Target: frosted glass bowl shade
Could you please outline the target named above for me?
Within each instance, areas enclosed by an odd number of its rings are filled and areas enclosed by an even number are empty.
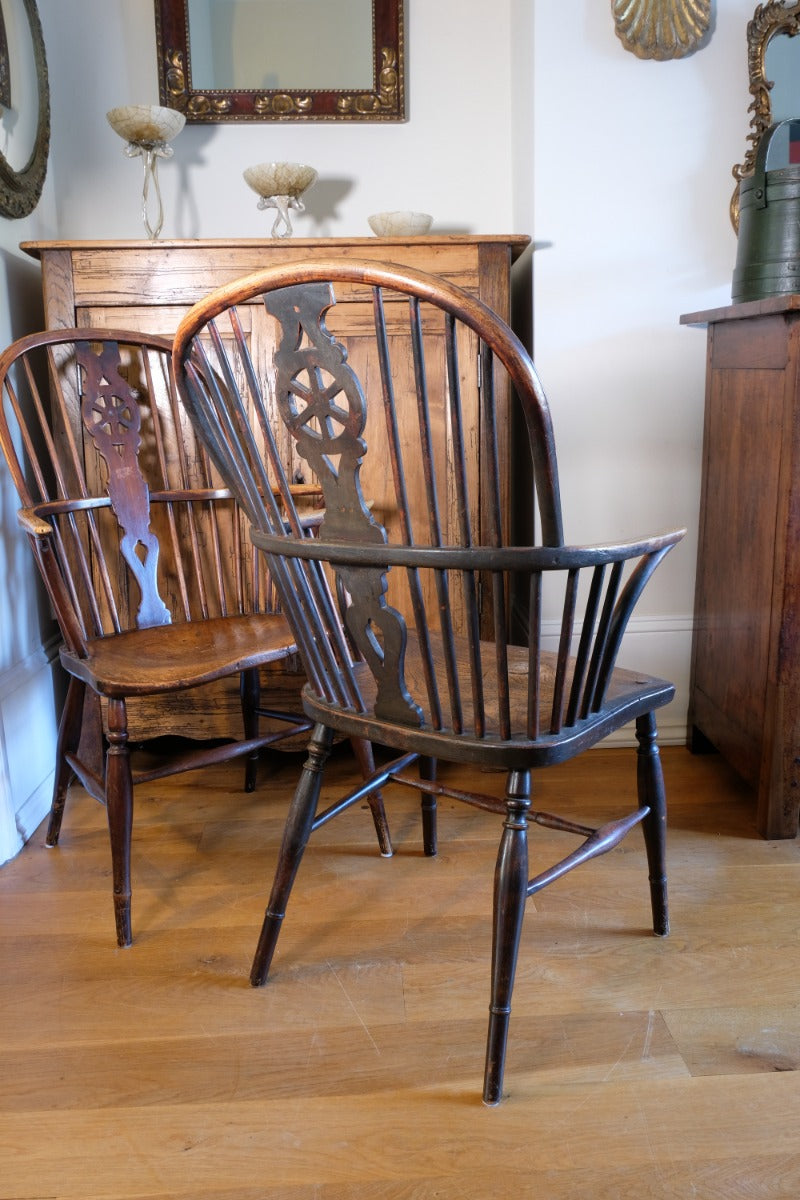
[[[184,128],[185,116],[176,110],[167,107],[144,105],[131,105],[114,108],[106,114],[109,123],[114,131],[127,142],[135,145],[148,146],[170,142]]]
[[[418,236],[427,234],[431,227],[433,218],[430,214],[403,210],[377,213],[368,217],[368,222],[374,234],[380,237]]]
[[[317,171],[312,167],[302,164],[287,162],[270,162],[255,165],[244,169],[243,176],[245,181],[252,190],[262,197],[281,196],[298,197],[317,179]]]

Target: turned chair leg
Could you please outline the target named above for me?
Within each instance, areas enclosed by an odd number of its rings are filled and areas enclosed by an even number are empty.
[[[501,1101],[512,993],[528,887],[527,813],[530,807],[531,781],[529,771],[512,771],[509,775],[506,799],[507,812],[499,848],[494,881],[494,909],[490,1011],[485,1070],[483,1100],[486,1105],[496,1105]]]
[[[68,789],[74,775],[73,771],[66,759],[67,754],[75,754],[79,746],[83,714],[84,699],[86,688],[83,682],[71,675],[58,731],[56,754],[54,785],[50,814],[45,843],[47,847],[55,847],[58,843]]]
[[[423,792],[421,798],[421,809],[423,836],[423,849],[426,856],[435,857],[438,852],[437,821],[437,798],[435,793]],[[419,764],[420,777],[435,783],[437,771],[437,759],[428,757],[421,757]]]
[[[109,745],[106,761],[106,805],[111,847],[115,916],[118,946],[124,947],[131,945],[131,898],[130,865],[133,810],[133,789],[128,741],[126,705],[124,700],[110,699],[108,705],[108,737]]]
[[[250,981],[253,986],[260,986],[266,981],[296,874],[311,832],[321,788],[324,769],[333,744],[333,731],[322,725],[316,725],[309,744],[307,757],[290,806],[270,897],[251,970]]]
[[[244,737],[248,740],[258,737],[259,726],[260,681],[258,668],[248,668],[240,673],[240,697],[243,721]],[[245,759],[245,792],[252,792],[256,789],[259,751],[254,749]]]
[[[367,798],[378,840],[380,853],[384,857],[393,857],[393,849],[389,827],[383,800],[379,790],[370,794]],[[375,765],[372,745],[370,741],[361,739],[352,739],[351,745],[358,761],[363,779],[368,780],[375,770]]]
[[[666,936],[669,932],[666,860],[666,802],[662,768],[658,746],[655,714],[651,712],[640,717],[636,720],[637,752],[637,779],[639,802],[642,806],[647,805],[651,811],[642,823],[648,862],[654,933],[659,936]]]

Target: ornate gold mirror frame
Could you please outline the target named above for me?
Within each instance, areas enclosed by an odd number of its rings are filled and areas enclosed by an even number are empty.
[[[796,0],[771,0],[771,2],[758,5],[752,18],[747,27],[749,90],[753,98],[748,110],[752,114],[750,129],[747,139],[749,145],[743,162],[734,166],[732,173],[737,182],[731,201],[730,210],[731,219],[734,229],[738,231],[739,211],[739,182],[753,174],[758,144],[762,136],[773,123],[771,96],[773,82],[766,79],[766,53],[770,40],[777,35],[796,36],[800,31],[800,2]]]
[[[188,0],[155,0],[156,31],[160,102],[185,114],[187,122],[331,120],[384,121],[405,120],[403,0],[372,0],[372,87],[366,90],[358,87],[331,90],[302,87],[297,88],[229,90],[210,88],[200,91],[193,88]]]
[[[30,159],[20,171],[14,170],[4,156],[0,153],[0,214],[12,218],[21,218],[29,214],[35,207],[41,195],[46,173],[50,136],[50,118],[49,85],[45,51],[40,20],[35,0],[22,0],[30,28],[37,79],[37,97],[38,107],[35,140]]]

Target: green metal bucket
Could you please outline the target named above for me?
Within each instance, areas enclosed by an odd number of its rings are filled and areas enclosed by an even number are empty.
[[[800,292],[800,166],[790,166],[770,171],[766,170],[769,151],[777,131],[791,122],[781,121],[770,128],[763,136],[758,147],[753,175],[741,181],[739,187],[739,226],[737,256],[732,285],[732,299],[734,303],[759,299],[769,296]]]

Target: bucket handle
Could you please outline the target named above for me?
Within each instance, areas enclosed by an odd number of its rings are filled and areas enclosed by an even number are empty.
[[[774,137],[780,128],[800,118],[786,118],[770,127],[760,139],[756,156],[753,175],[753,186],[754,208],[761,209],[767,208],[766,168],[769,151]]]

